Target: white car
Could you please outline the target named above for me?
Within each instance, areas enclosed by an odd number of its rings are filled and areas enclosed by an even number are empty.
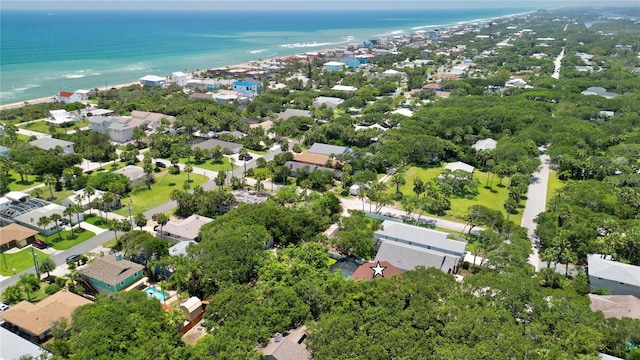
[[[0,312],[3,312],[9,309],[10,307],[7,305],[3,303],[0,303]]]

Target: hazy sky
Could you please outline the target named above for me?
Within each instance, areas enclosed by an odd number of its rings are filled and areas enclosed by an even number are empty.
[[[500,0],[496,1],[488,0],[404,0],[397,1],[389,0],[298,0],[203,0],[198,1],[158,0],[69,0],[65,1],[55,0],[3,0],[0,7],[4,9],[44,9],[48,10],[63,9],[136,9],[161,10],[178,9],[183,10],[214,9],[246,9],[259,10],[270,9],[274,10],[297,9],[372,9],[403,9],[414,8],[418,9],[441,8],[524,8],[529,9],[538,8],[578,7],[591,6],[614,6],[618,5],[640,7],[640,0],[542,0],[538,1],[526,0]]]

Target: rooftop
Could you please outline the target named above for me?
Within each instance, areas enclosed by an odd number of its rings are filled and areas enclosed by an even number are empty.
[[[380,276],[381,275],[374,276],[375,273],[372,267],[376,267],[378,263],[374,261],[370,261],[361,265],[355,270],[351,276],[351,279],[355,281],[366,280],[370,280]],[[382,271],[382,277],[389,277],[402,274],[404,272],[387,261],[380,261],[380,266],[384,268]]]
[[[421,266],[426,268],[433,267],[437,268],[445,272],[450,272],[454,270],[460,259],[459,257],[427,249],[426,248],[392,241],[382,241],[375,258],[375,261],[387,261],[394,266],[405,271],[413,270]]]
[[[590,306],[592,311],[602,311],[605,317],[609,318],[613,317],[618,318],[622,318],[626,317],[634,319],[640,319],[640,300],[634,296],[630,295],[604,295],[588,294],[590,301]]]
[[[75,145],[73,144],[75,143],[67,141],[53,138],[45,137],[47,138],[41,138],[31,141],[30,144],[39,148],[46,150],[54,149],[57,146],[63,147]]]
[[[591,276],[613,281],[638,287],[640,287],[640,267],[609,260],[603,259],[600,254],[590,254],[587,256],[588,266],[588,274]]]
[[[41,336],[51,328],[53,322],[64,318],[70,321],[73,312],[77,307],[93,303],[85,298],[70,292],[62,290],[35,304],[25,301],[23,301],[15,305],[8,310],[0,314],[0,318],[5,320],[36,336]]]
[[[310,153],[329,155],[335,154],[335,155],[347,153],[349,150],[349,148],[344,146],[339,146],[321,143],[314,143],[308,151]]]
[[[434,230],[418,226],[410,225],[395,221],[385,220],[382,224],[380,230],[376,231],[376,236],[385,240],[392,240],[404,242],[414,245],[427,248],[431,248],[458,254],[464,254],[466,247],[466,243],[461,241],[453,240],[449,239],[449,234],[444,232]]]
[[[478,151],[485,150],[491,150],[496,148],[497,146],[497,141],[493,139],[490,138],[479,140],[471,147]]]
[[[178,236],[187,239],[192,240],[196,240],[198,237],[199,231],[202,226],[214,220],[213,219],[195,214],[194,214],[179,222],[175,221],[170,221],[162,228],[163,232]]]
[[[461,170],[471,173],[474,171],[475,167],[472,166],[463,162],[458,161],[458,162],[447,163],[444,168],[452,171]]]
[[[17,241],[21,240],[26,239],[37,234],[38,232],[20,225],[13,223],[6,226],[0,228],[0,245],[6,244],[12,241]]]
[[[78,271],[83,275],[103,282],[109,285],[115,285],[125,280],[140,270],[144,269],[144,266],[137,264],[125,259],[117,260],[115,256],[104,256],[106,257],[96,258],[94,261]]]

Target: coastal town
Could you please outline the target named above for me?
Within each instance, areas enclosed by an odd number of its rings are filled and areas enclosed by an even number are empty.
[[[229,66],[159,75],[141,73],[138,82],[94,89],[62,89],[52,97],[0,106],[0,359],[528,359],[640,359],[640,20],[612,10],[608,15],[585,9],[542,10],[370,39],[362,42]]]

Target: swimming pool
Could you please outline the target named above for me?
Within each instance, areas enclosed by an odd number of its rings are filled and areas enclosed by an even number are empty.
[[[169,298],[169,294],[158,289],[154,287],[148,287],[143,290],[149,297],[153,297],[161,301],[163,303],[168,296]]]

